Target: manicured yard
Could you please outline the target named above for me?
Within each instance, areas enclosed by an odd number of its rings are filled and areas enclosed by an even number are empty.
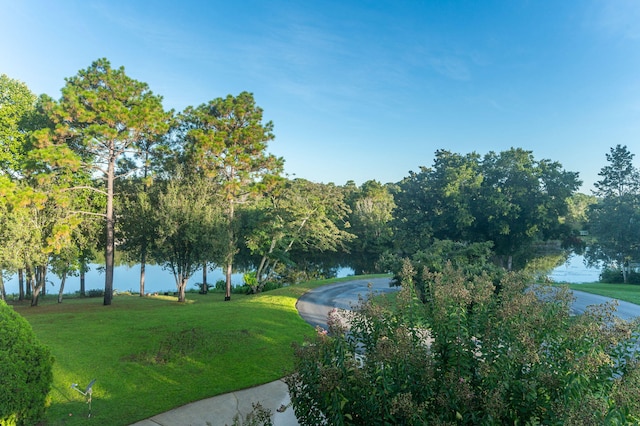
[[[570,284],[569,288],[573,290],[577,290],[609,297],[624,301],[625,301],[640,305],[640,285],[630,284],[618,284],[596,283],[586,283],[584,284]]]
[[[291,371],[293,359],[291,344],[314,332],[312,328],[300,318],[295,307],[296,299],[308,289],[349,278],[306,283],[252,296],[233,295],[231,302],[224,302],[221,294],[211,293],[207,295],[189,294],[187,303],[179,304],[170,297],[145,297],[122,295],[115,297],[111,306],[102,306],[102,298],[69,299],[58,305],[54,297],[42,300],[39,307],[31,308],[27,304],[14,306],[31,324],[39,339],[51,349],[55,357],[53,389],[50,394],[51,402],[47,415],[47,425],[86,425],[89,411],[84,396],[70,387],[76,382],[82,390],[94,378],[91,424],[100,425],[126,425],[192,401],[276,380]]]

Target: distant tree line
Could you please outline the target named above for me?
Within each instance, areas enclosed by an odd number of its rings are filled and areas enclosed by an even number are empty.
[[[585,253],[590,262],[622,267],[625,278],[638,255],[638,173],[631,163],[632,155],[623,147],[613,148],[593,198],[575,192],[581,183],[577,173],[565,171],[559,162],[535,159],[531,151],[515,148],[502,152],[460,154],[438,149],[432,167],[423,167],[396,183],[319,183],[283,176],[284,160],[268,153],[268,143],[275,139],[272,122],[263,120],[263,111],[249,92],[217,98],[181,112],[164,109],[161,97],[103,58],[67,79],[58,99],[34,95],[25,84],[4,75],[0,76],[0,271],[19,275],[19,298],[29,297],[35,306],[51,271],[61,278],[60,302],[67,276],[80,275],[82,294],[84,273],[102,251],[105,265],[104,305],[112,304],[115,249],[141,265],[140,296],[144,295],[145,265],[152,262],[173,271],[180,301],[184,300],[187,280],[198,270],[202,270],[202,292],[207,290],[206,272],[221,267],[225,274],[225,300],[231,298],[231,274],[235,271],[252,271],[251,291],[260,292],[270,281],[289,284],[312,278],[333,276],[340,267],[351,267],[356,273],[399,272],[403,258],[438,266],[428,258],[437,250],[447,258],[482,256],[505,270],[550,267],[540,260],[585,245],[580,231],[589,230],[591,239]],[[612,211],[621,216],[611,225]],[[0,278],[2,298],[5,291]]]

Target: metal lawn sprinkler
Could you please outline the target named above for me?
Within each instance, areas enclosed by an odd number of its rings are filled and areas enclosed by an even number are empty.
[[[92,388],[94,384],[96,381],[96,379],[93,379],[87,386],[84,391],[80,390],[77,383],[72,383],[71,388],[77,391],[86,397],[87,397],[87,402],[89,410],[88,418],[89,417],[91,417],[91,412],[92,392]]]

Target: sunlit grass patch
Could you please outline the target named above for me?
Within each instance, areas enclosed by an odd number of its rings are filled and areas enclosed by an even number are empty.
[[[291,345],[314,333],[312,327],[302,320],[295,308],[296,300],[309,289],[335,282],[378,277],[368,276],[318,281],[287,287],[256,295],[233,294],[231,301],[225,302],[221,294],[187,294],[188,303],[177,303],[174,296],[143,297],[121,294],[115,297],[111,306],[102,306],[102,298],[84,298],[66,299],[60,305],[52,295],[42,299],[38,307],[32,308],[26,303],[13,305],[29,321],[40,340],[50,348],[55,358],[53,388],[50,394],[51,404],[47,414],[47,425],[85,425],[87,421],[88,408],[85,397],[70,387],[75,382],[82,388],[94,379],[91,423],[104,425],[127,425],[184,404],[223,393],[273,381],[289,373],[293,366],[293,353]]]
[[[573,290],[577,290],[600,295],[640,305],[640,285],[634,284],[618,284],[596,283],[586,283],[584,284],[570,284],[569,288]]]

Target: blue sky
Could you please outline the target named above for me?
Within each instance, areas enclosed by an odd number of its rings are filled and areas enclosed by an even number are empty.
[[[640,0],[446,1],[307,1],[246,1],[0,0],[0,72],[26,83],[34,93],[59,97],[64,81],[99,58],[107,57],[113,66],[124,66],[129,76],[148,83],[152,91],[163,96],[165,107],[179,110],[244,90],[254,93],[257,104],[264,109],[264,118],[274,122],[276,139],[270,144],[270,152],[285,158],[285,171],[292,177],[342,184],[351,179],[359,185],[372,178],[383,183],[398,181],[421,166],[431,166],[436,149],[447,149],[457,153],[500,151],[518,146],[533,151],[535,158],[558,160],[567,170],[580,172],[587,194],[605,162],[605,155],[615,144],[626,144],[640,162]]]

